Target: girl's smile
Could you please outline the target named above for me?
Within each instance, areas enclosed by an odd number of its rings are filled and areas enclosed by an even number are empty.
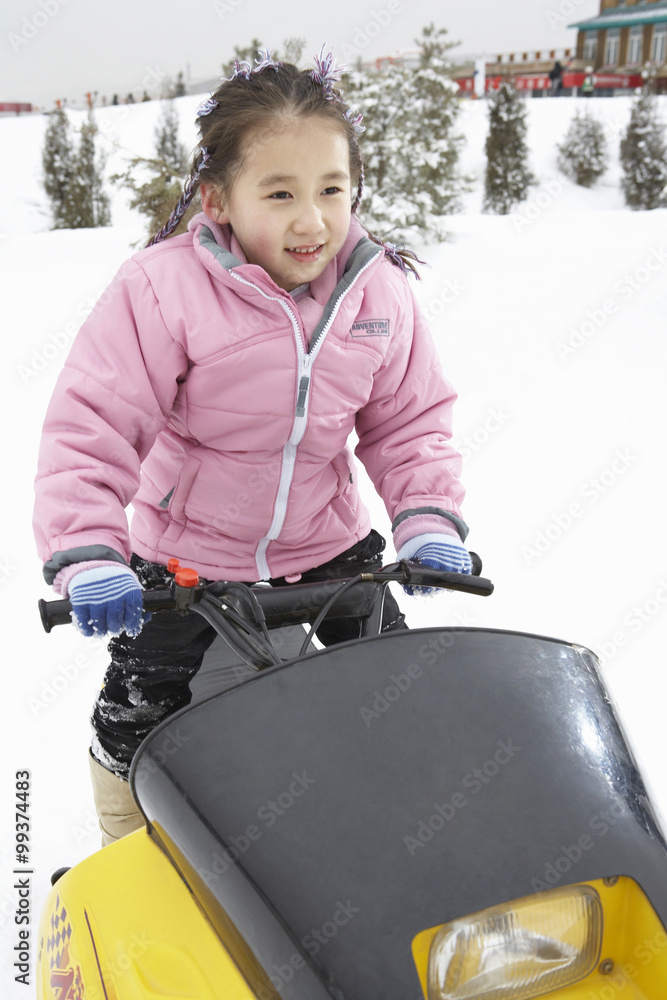
[[[250,139],[241,171],[226,200],[212,185],[201,184],[203,209],[210,217],[221,223],[229,223],[249,262],[260,265],[279,286],[288,291],[317,277],[340,250],[348,233],[351,209],[351,184],[347,141],[341,132],[322,120],[316,119],[291,121],[266,137]]]

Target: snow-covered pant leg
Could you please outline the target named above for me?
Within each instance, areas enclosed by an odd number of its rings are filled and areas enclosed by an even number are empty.
[[[89,756],[90,771],[95,805],[102,834],[102,846],[104,847],[144,826],[144,819],[131,793],[128,781],[119,777],[113,772],[104,767],[91,754]]]
[[[201,665],[205,653],[216,637],[215,630],[199,615],[192,613],[183,616],[175,611],[162,611],[154,614],[136,638],[123,634],[112,638],[109,644],[111,659],[100,694],[94,706],[91,720],[93,727],[92,754],[97,761],[120,777],[127,779],[132,760],[141,742],[161,721],[188,704],[191,699],[190,682]],[[165,577],[166,569],[134,557],[131,564],[144,586],[157,586]]]

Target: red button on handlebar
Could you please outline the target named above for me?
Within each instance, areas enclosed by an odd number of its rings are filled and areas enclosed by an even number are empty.
[[[167,570],[170,574],[174,575],[178,571],[180,567],[180,563],[179,559],[175,558],[170,558],[167,563]]]
[[[179,568],[175,574],[175,581],[178,586],[189,588],[196,587],[199,583],[199,576],[196,570],[189,568]]]

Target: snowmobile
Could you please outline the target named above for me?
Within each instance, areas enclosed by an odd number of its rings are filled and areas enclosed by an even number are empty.
[[[163,723],[144,741],[133,762],[130,783],[147,825],[56,876],[39,928],[38,997],[42,1000],[143,1000],[172,997],[219,1000],[526,1000],[547,995],[555,1000],[663,1000],[667,991],[667,843],[593,653],[581,645],[539,635],[473,627],[435,627],[378,634],[383,596],[388,582],[490,595],[494,585],[482,577],[445,574],[415,563],[402,562],[350,580],[284,587],[200,584],[195,573],[177,567],[171,588],[145,594],[145,607],[198,612],[214,625],[236,658],[253,671],[222,691],[209,691]],[[324,615],[359,618],[360,638],[324,649],[308,648]],[[66,602],[40,602],[44,627],[71,620]],[[298,647],[274,640],[280,628],[299,635]]]

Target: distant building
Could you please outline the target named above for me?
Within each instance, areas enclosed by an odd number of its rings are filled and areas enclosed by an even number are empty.
[[[612,75],[636,75],[649,70],[655,74],[658,90],[667,92],[667,0],[600,0],[600,13],[593,18],[575,23],[569,26],[578,29],[576,60],[582,67],[591,66],[597,78]]]
[[[560,86],[557,92],[563,94],[593,93],[599,96],[610,96],[632,92],[643,84],[648,73],[654,76],[656,89],[667,94],[667,0],[600,0],[600,13],[594,17],[568,26],[578,30],[576,45],[571,48],[534,50],[489,56],[451,56],[456,63],[452,74],[463,95],[472,97],[480,94],[480,65],[485,62],[485,90],[496,89],[503,80],[512,80],[518,89],[530,96],[541,97],[555,93],[553,73],[557,63],[560,70]],[[368,65],[379,70],[392,63],[410,66],[418,64],[419,50],[408,50],[395,55],[377,59]]]
[[[563,68],[563,86],[572,87],[572,83],[567,76],[567,70],[574,58],[574,49],[552,49],[530,50],[489,56],[485,56],[485,90],[497,89],[501,82],[510,80],[528,96],[540,97],[552,91],[552,80],[549,75],[557,63]],[[476,77],[479,73],[480,57],[460,57],[460,62],[454,67],[453,76],[464,95],[472,97],[475,93]]]

